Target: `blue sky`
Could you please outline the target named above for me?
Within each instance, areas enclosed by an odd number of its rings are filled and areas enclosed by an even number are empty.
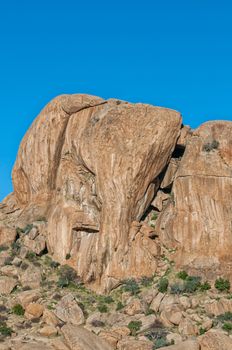
[[[176,109],[183,113],[184,123],[196,127],[201,123],[211,119],[223,119],[232,120],[231,94],[232,90],[232,2],[223,0],[147,0],[139,1],[119,0],[115,1],[97,0],[82,1],[76,0],[42,0],[38,1],[20,0],[0,1],[0,82],[1,92],[0,96],[1,108],[0,117],[1,121],[0,136],[0,200],[11,191],[11,171],[20,141],[33,120],[45,104],[56,95],[64,93],[88,93],[98,95],[105,98],[114,97],[136,102],[144,102]]]

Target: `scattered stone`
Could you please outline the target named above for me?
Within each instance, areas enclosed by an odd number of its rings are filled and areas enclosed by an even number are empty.
[[[78,305],[75,299],[72,294],[68,294],[62,298],[58,303],[56,306],[55,313],[58,318],[64,322],[68,322],[74,325],[80,325],[84,324],[85,320],[84,315],[82,310]]]
[[[80,326],[68,325],[66,325],[62,327],[61,331],[67,343],[71,350],[113,350],[112,346],[99,337],[94,334],[86,329]]]
[[[140,299],[136,298],[137,299],[133,299],[124,309],[124,311],[127,315],[132,316],[136,314],[140,314],[143,313],[144,309],[144,307]]]
[[[158,312],[159,310],[160,305],[162,300],[165,296],[165,294],[163,293],[158,293],[153,300],[150,306],[150,309],[154,311],[154,312]]]
[[[48,337],[57,335],[57,331],[58,332],[56,328],[55,327],[50,325],[47,325],[45,326],[39,330],[39,333],[43,336]]]
[[[0,276],[0,294],[6,294],[6,295],[11,293],[14,288],[15,288],[17,284],[17,280],[13,278],[9,277],[4,277]]]
[[[58,326],[61,322],[57,317],[53,311],[46,309],[45,309],[43,313],[43,318],[42,316],[43,323],[44,321],[47,325],[54,326]]]
[[[29,266],[26,270],[21,272],[20,277],[20,281],[23,287],[29,287],[32,289],[36,289],[40,287],[41,281],[41,271],[39,267],[35,267],[34,265],[29,265]]]
[[[195,336],[197,335],[199,331],[197,326],[195,325],[191,319],[187,318],[182,318],[181,323],[180,321],[179,327],[178,329],[181,334],[185,336],[190,336],[194,335]]]
[[[219,300],[215,300],[205,305],[205,310],[208,315],[219,316],[217,315],[223,314],[226,312],[232,312],[232,301],[231,299],[227,299],[223,298]]]
[[[31,303],[36,301],[40,298],[40,294],[39,290],[27,290],[29,291],[24,291],[17,294],[17,299],[19,303],[20,304],[25,308]]]
[[[44,309],[44,306],[40,304],[36,303],[30,303],[30,304],[26,306],[25,311],[25,317],[30,320],[36,319],[41,317],[43,313]]]

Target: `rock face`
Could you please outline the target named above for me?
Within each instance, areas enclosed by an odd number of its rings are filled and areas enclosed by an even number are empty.
[[[201,272],[210,276],[215,277],[215,270],[220,270],[225,274],[230,272],[232,243],[231,239],[232,223],[232,122],[209,122],[199,127],[188,140],[185,152],[175,175],[172,191],[172,199],[162,213],[157,221],[157,230],[163,243],[164,243],[170,248],[177,248],[176,261],[178,266],[191,266],[192,272]]]
[[[156,260],[154,256],[158,251],[152,239],[140,233],[139,222],[148,208],[160,184],[160,175],[169,161],[179,135],[181,126],[181,117],[179,113],[172,110],[140,104],[132,104],[115,100],[105,101],[97,97],[85,95],[63,95],[49,103],[34,122],[22,141],[13,172],[14,194],[10,199],[11,206],[19,208],[17,220],[25,224],[36,220],[41,217],[47,217],[47,232],[46,237],[48,250],[56,260],[62,263],[66,262],[65,257],[70,256],[69,263],[74,266],[83,280],[97,290],[107,290],[129,275],[135,277],[154,274],[156,267]]]
[[[187,127],[181,125],[181,116],[177,111],[143,104],[133,104],[111,99],[106,101],[98,97],[86,95],[62,95],[50,102],[36,119],[22,141],[13,171],[14,193],[8,196],[0,206],[0,242],[10,244],[15,238],[15,227],[23,228],[30,224],[33,228],[29,234],[25,228],[21,241],[24,245],[19,256],[24,259],[29,249],[39,256],[47,251],[58,262],[71,265],[87,285],[99,292],[109,291],[125,278],[152,276],[160,265],[160,256],[164,247],[176,252],[171,256],[177,266],[205,276],[209,279],[215,277],[215,271],[231,279],[232,185],[232,122],[211,122],[204,124],[193,132]]]

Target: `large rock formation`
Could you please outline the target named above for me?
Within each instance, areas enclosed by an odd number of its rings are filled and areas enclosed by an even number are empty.
[[[125,277],[132,276],[152,275],[156,269],[156,256],[160,252],[157,243],[144,233],[139,222],[148,208],[160,185],[160,175],[170,160],[181,128],[181,116],[177,111],[140,104],[135,104],[114,100],[105,101],[96,97],[85,95],[65,95],[57,98],[47,105],[35,121],[22,141],[13,172],[14,194],[5,201],[5,205],[12,207],[11,211],[17,211],[17,221],[21,226],[45,217],[47,221],[47,248],[55,259],[63,263],[69,258],[68,262],[74,266],[83,280],[97,290],[108,290]]]
[[[232,232],[232,122],[208,122],[199,127],[188,140],[186,150],[182,158],[175,176],[171,195],[171,199],[166,207],[162,212],[157,222],[157,230],[163,243],[170,248],[176,248],[177,250],[175,259],[178,266],[185,267],[192,270],[195,273],[210,277],[215,278],[215,271],[221,273],[230,277],[232,260],[231,258],[232,242],[231,238]]]
[[[13,171],[14,193],[7,197],[0,207],[0,242],[10,242],[15,238],[13,228],[37,222],[35,231],[41,235],[36,238],[32,235],[24,239],[34,252],[40,253],[44,248],[44,239],[48,250],[55,260],[72,265],[84,281],[92,288],[98,291],[107,291],[117,285],[121,279],[132,277],[149,276],[154,274],[162,246],[176,250],[174,258],[178,266],[211,275],[216,269],[220,273],[230,276],[231,272],[232,196],[232,122],[214,122],[206,123],[193,132],[187,127],[182,127],[180,114],[173,110],[141,104],[132,104],[114,99],[106,101],[97,97],[86,95],[62,95],[50,102],[36,119],[22,141]]]

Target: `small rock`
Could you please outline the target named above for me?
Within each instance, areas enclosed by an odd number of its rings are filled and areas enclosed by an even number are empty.
[[[2,274],[10,277],[17,277],[18,275],[18,270],[15,266],[9,265],[5,265],[7,266],[3,266],[0,270]]]
[[[84,323],[85,321],[84,315],[82,310],[78,305],[75,299],[72,295],[73,294],[68,294],[62,298],[57,305],[55,311],[56,316],[61,320],[64,322],[68,322],[74,325],[80,325]]]
[[[113,349],[116,349],[117,348],[117,344],[120,339],[120,336],[116,333],[109,331],[102,331],[99,333],[99,337],[105,340],[108,344],[112,346]]]
[[[57,335],[57,329],[53,326],[48,325],[46,326],[45,326],[39,330],[39,333],[43,336],[49,337],[52,336]]]
[[[12,266],[13,265],[17,267],[19,267],[21,265],[22,261],[23,260],[17,257],[15,257],[12,262]]]
[[[44,310],[44,306],[40,304],[36,303],[30,303],[30,304],[26,306],[25,311],[25,317],[30,320],[40,318],[42,315]]]
[[[16,287],[17,283],[17,282],[14,278],[8,277],[0,277],[0,294],[10,294],[12,290]]]
[[[198,333],[198,327],[194,324],[192,320],[188,318],[182,318],[182,319],[179,325],[179,329],[178,327],[180,333],[185,336],[197,335]]]
[[[37,301],[40,297],[40,292],[36,290],[28,290],[30,291],[25,291],[18,293],[17,298],[18,302],[25,308],[31,303]]]
[[[161,293],[158,293],[154,299],[153,300],[150,306],[150,309],[154,311],[154,312],[158,312],[159,310],[160,305],[163,298],[164,298],[165,294]]]
[[[54,313],[53,311],[46,309],[45,309],[43,313],[43,318],[42,316],[43,323],[44,321],[47,325],[54,326],[58,326],[60,323],[60,321]]]
[[[144,308],[140,299],[136,298],[137,299],[133,299],[124,309],[124,311],[127,315],[132,316],[136,314],[139,314],[143,312],[144,310]]]
[[[32,289],[36,289],[40,287],[41,279],[41,273],[40,268],[36,267],[32,265],[29,265],[29,266],[26,270],[21,272],[20,279],[20,281],[23,287],[29,286]]]

